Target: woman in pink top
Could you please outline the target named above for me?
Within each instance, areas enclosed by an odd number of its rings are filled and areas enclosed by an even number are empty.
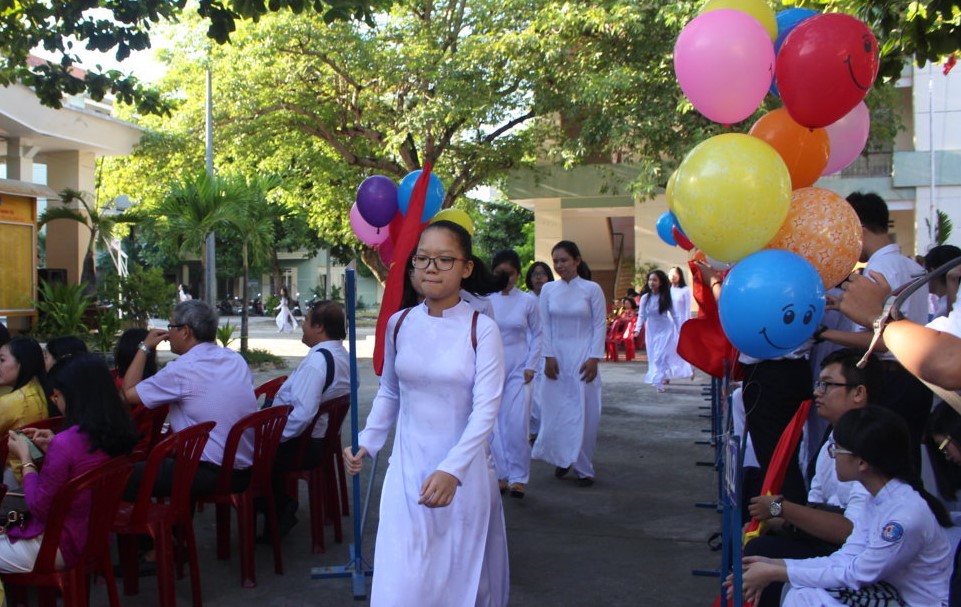
[[[32,570],[41,544],[46,520],[58,492],[65,483],[113,457],[130,453],[137,441],[137,432],[126,408],[121,401],[106,364],[97,356],[90,354],[79,354],[60,361],[51,369],[52,400],[65,416],[64,430],[54,436],[49,430],[28,429],[23,431],[45,454],[42,471],[34,461],[27,442],[20,436],[11,432],[8,439],[10,453],[22,460],[23,490],[30,517],[24,528],[14,527],[0,537],[0,572],[28,572]],[[85,545],[90,505],[89,495],[79,495],[64,525],[58,560],[65,566],[73,566]]]

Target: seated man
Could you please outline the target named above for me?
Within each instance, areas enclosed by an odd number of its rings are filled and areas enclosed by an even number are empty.
[[[819,451],[816,462],[816,471],[811,483],[807,506],[784,500],[782,496],[760,496],[752,498],[749,507],[750,515],[760,521],[766,521],[771,532],[748,543],[744,551],[746,556],[757,555],[775,558],[805,558],[832,554],[845,542],[853,528],[853,522],[864,508],[869,495],[859,482],[839,482],[829,449],[834,440],[831,433]],[[883,381],[880,362],[872,356],[863,370],[856,367],[862,353],[843,348],[824,357],[818,381],[815,385],[815,403],[818,413],[832,425],[847,411],[866,406],[879,391]],[[780,601],[782,584],[772,583],[764,591],[757,607],[776,606]]]
[[[218,315],[210,305],[200,300],[187,300],[176,305],[167,330],[152,329],[138,346],[138,351],[124,375],[122,393],[128,404],[153,408],[166,404],[170,405],[169,420],[173,432],[207,421],[216,422],[204,449],[191,491],[194,496],[213,492],[219,475],[228,434],[236,422],[257,410],[258,406],[253,393],[253,378],[246,361],[236,352],[219,346],[215,343]],[[249,480],[249,468],[252,463],[252,433],[247,433],[238,447],[232,484],[234,491],[243,490]],[[172,352],[180,356],[151,377],[143,380],[144,368],[148,357],[163,340],[168,340]],[[154,489],[154,496],[170,495],[173,467],[171,463],[161,471]],[[124,499],[135,499],[143,463],[136,465]]]
[[[299,462],[294,461],[299,441],[295,440],[303,434],[318,412],[322,403],[350,393],[349,355],[341,343],[346,338],[346,325],[344,309],[338,304],[330,301],[319,301],[304,314],[302,342],[310,348],[305,357],[280,388],[272,403],[276,405],[292,405],[293,409],[288,418],[277,454],[272,481],[281,534],[286,534],[296,522],[297,501],[286,493],[285,472],[294,469]],[[310,469],[318,465],[323,451],[323,440],[327,427],[327,413],[317,419],[302,465],[303,469]]]

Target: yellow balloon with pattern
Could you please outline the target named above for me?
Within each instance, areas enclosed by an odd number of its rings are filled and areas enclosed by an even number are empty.
[[[431,218],[430,223],[442,220],[450,221],[464,228],[473,236],[475,230],[473,221],[467,213],[461,209],[451,208],[447,208],[438,212]]]
[[[750,15],[760,22],[762,26],[766,29],[773,41],[777,39],[778,29],[775,12],[768,4],[765,0],[711,0],[702,9],[701,13],[719,9],[729,9],[738,10]]]
[[[666,185],[665,191],[665,195],[669,210],[673,211],[673,202],[672,202],[675,183],[677,178],[678,172],[676,169],[671,175]]]
[[[701,143],[688,153],[678,169],[672,195],[672,209],[689,239],[707,255],[718,261],[735,262],[763,248],[776,234],[787,216],[791,200],[791,178],[787,167],[777,151],[767,143],[751,135],[730,133],[716,136]]]

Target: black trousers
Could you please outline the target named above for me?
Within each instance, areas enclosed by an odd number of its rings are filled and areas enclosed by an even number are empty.
[[[299,466],[296,460],[298,439],[294,438],[281,443],[278,447],[271,480],[274,499],[278,514],[282,516],[289,509],[295,509],[297,500],[287,494],[286,477],[288,472],[298,470],[309,470],[319,465],[324,449],[324,438],[312,438],[308,445],[303,464]]]
[[[830,555],[840,547],[811,538],[799,537],[788,535],[765,534],[749,542],[744,548],[744,556],[763,556],[771,558],[803,559]],[[759,601],[754,607],[779,607],[784,583],[776,582],[768,585],[764,590]]]
[[[192,484],[190,494],[194,496],[206,495],[214,492],[221,472],[221,467],[210,462],[202,461],[198,464],[197,471]],[[173,458],[167,458],[161,465],[152,493],[153,497],[169,497],[172,492],[173,482],[174,462]],[[123,497],[124,501],[132,502],[136,500],[144,471],[146,462],[138,462],[134,466]],[[238,470],[234,469],[231,479],[231,492],[242,492],[250,482],[250,469]]]
[[[767,360],[744,367],[743,395],[746,417],[746,423],[760,467],[760,474],[763,479],[782,433],[793,417],[802,401],[811,398],[813,381],[808,361],[801,359],[791,360]],[[788,465],[781,492],[787,500],[802,504],[806,503],[806,489],[798,461],[798,453],[796,448]]]

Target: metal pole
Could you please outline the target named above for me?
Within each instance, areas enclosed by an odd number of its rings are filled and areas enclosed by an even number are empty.
[[[206,170],[208,177],[212,179],[214,175],[213,158],[213,123],[212,100],[212,71],[209,64],[212,58],[208,55],[208,67],[206,73],[206,127],[205,131],[206,139],[206,148],[205,152],[206,162]],[[217,307],[217,292],[215,242],[215,234],[212,232],[207,235],[205,251],[206,262],[205,293],[207,302],[212,306]]]

